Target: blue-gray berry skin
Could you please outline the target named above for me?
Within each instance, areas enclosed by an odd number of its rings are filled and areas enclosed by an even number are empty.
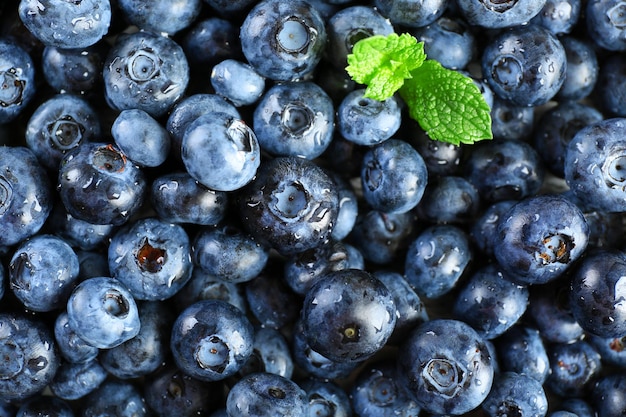
[[[241,27],[240,37],[243,54],[255,70],[263,76],[276,81],[283,81],[296,80],[312,72],[320,61],[326,44],[327,38],[324,21],[318,11],[307,2],[300,0],[265,0],[255,5],[247,15]]]
[[[596,52],[593,47],[593,43],[587,40],[582,40],[573,36],[562,36],[560,40],[566,52],[567,66],[565,79],[559,91],[555,97],[558,100],[565,100],[579,101],[589,96],[592,92],[597,83],[599,74],[599,65]]]
[[[39,234],[25,241],[17,247],[10,260],[9,271],[10,288],[25,307],[33,311],[43,312],[55,310],[64,306],[71,292],[78,281],[79,265],[78,257],[72,248],[62,239],[53,235]]]
[[[84,48],[92,45],[99,41],[108,32],[112,13],[110,0],[87,0],[77,1],[55,0],[21,0],[18,7],[19,17],[30,32],[45,45],[69,49]]]
[[[256,327],[255,329],[253,350],[251,356],[238,373],[242,376],[257,372],[266,372],[279,375],[285,378],[291,379],[294,371],[294,366],[291,352],[291,348],[286,339],[279,330],[268,327]]]
[[[314,378],[310,378],[298,383],[307,394],[309,402],[309,414],[324,416],[325,415],[331,415],[337,417],[348,417],[352,415],[352,408],[350,399],[344,389],[336,383],[329,380],[322,380]]]
[[[35,65],[29,53],[21,46],[17,42],[7,39],[0,39],[0,124],[7,123],[16,119],[33,98],[37,89],[35,82]]]
[[[158,177],[152,181],[150,199],[153,208],[161,219],[168,222],[181,224],[216,225],[225,217],[229,199],[226,192],[212,190],[202,185],[186,172],[171,172]]]
[[[291,380],[275,374],[261,372],[248,375],[239,380],[230,390],[226,402],[227,414],[231,417],[246,417],[270,415],[277,416],[288,415],[292,417],[308,417],[308,398],[304,390]]]
[[[101,94],[102,86],[102,72],[104,60],[107,49],[102,42],[88,47],[77,49],[66,49],[49,46],[45,47],[42,53],[42,71],[47,84],[58,93],[67,93],[91,98]]]
[[[201,10],[202,4],[202,0],[185,0],[173,2],[166,0],[154,0],[150,1],[140,0],[117,0],[118,7],[127,20],[141,29],[158,33],[166,33],[171,36],[191,25]]]
[[[57,397],[42,394],[30,398],[23,402],[17,410],[17,414],[13,414],[14,410],[9,410],[9,406],[0,405],[0,415],[5,416],[31,417],[38,416],[47,416],[45,415],[60,417],[74,417],[75,415],[72,407],[71,407],[69,402]]]
[[[167,159],[171,144],[171,140],[167,131],[160,123],[143,110],[137,109],[128,109],[121,112],[115,120],[111,128],[111,134],[119,148],[132,160],[140,166],[155,167],[159,166]]]
[[[314,159],[321,155],[328,147],[333,137],[335,122],[334,116],[335,112],[332,101],[326,92],[319,86],[312,82],[294,82],[275,85],[265,93],[255,108],[253,122],[254,131],[258,138],[261,148],[271,154],[281,156],[297,156],[309,159]]]
[[[261,149],[257,138],[254,132],[242,119],[232,117],[229,113],[215,112],[204,114],[193,121],[185,131],[181,145],[181,156],[187,172],[200,183],[210,189],[218,191],[234,191],[240,189],[253,180],[261,163]]]
[[[546,394],[540,382],[527,375],[510,372],[505,372],[496,376],[494,380],[493,387],[491,391],[481,406],[482,410],[490,417],[496,417],[504,414],[509,415],[513,414],[534,417],[542,417],[546,415],[548,408],[548,403]]]
[[[373,209],[388,213],[400,213],[407,212],[415,208],[422,198],[428,182],[428,170],[423,158],[409,143],[398,139],[389,139],[369,149],[362,161],[361,177],[362,191],[365,200]]]
[[[519,106],[534,106],[544,104],[553,98],[562,86],[565,78],[567,61],[565,50],[557,37],[544,28],[536,25],[518,26],[503,31],[489,42],[483,51],[481,63],[483,73],[490,87],[496,96]]]
[[[183,310],[197,301],[208,299],[218,299],[228,302],[246,314],[248,310],[242,289],[238,284],[224,281],[208,273],[201,268],[193,268],[192,277],[188,283],[179,291],[174,295],[173,302],[179,312]]]
[[[50,384],[50,388],[53,394],[57,397],[66,400],[77,400],[87,395],[97,389],[108,376],[107,372],[96,359],[87,362],[77,363],[62,363]]]
[[[174,318],[173,312],[164,308],[164,303],[152,301],[138,303],[139,318],[141,325],[139,333],[131,339],[114,348],[103,350],[99,357],[100,364],[110,374],[121,379],[139,378],[156,371],[165,361],[169,352],[169,335]]]
[[[171,297],[187,283],[191,277],[193,266],[191,258],[191,243],[186,231],[180,225],[168,223],[157,218],[144,218],[127,225],[112,236],[108,251],[109,266],[112,276],[124,284],[136,300],[164,300]]]
[[[115,109],[120,110],[137,108],[143,110],[154,117],[164,116],[183,95],[189,82],[189,66],[182,48],[172,39],[150,32],[137,32],[118,37],[115,43],[110,49],[103,68],[103,75],[106,97],[108,104]]]
[[[328,273],[319,279],[306,293],[301,314],[305,337],[311,348],[329,359],[339,362],[356,362],[365,360],[375,354],[386,344],[394,329],[397,319],[396,309],[393,297],[385,285],[368,272],[361,270],[347,269]],[[326,329],[322,333],[319,329]]]
[[[456,70],[464,70],[472,60],[477,50],[475,37],[473,32],[463,19],[442,16],[428,25],[415,29],[413,35],[420,41],[424,42],[424,51],[429,59],[433,59],[439,62],[443,67]]]
[[[625,28],[623,24],[623,20],[624,4],[618,0],[593,0],[586,3],[585,10],[585,21],[588,35],[597,46],[610,51],[622,51],[626,50],[626,39],[624,35]]]
[[[88,101],[80,97],[67,94],[59,94],[43,102],[33,113],[28,122],[25,135],[27,145],[35,154],[42,165],[49,169],[57,170],[61,160],[67,152],[86,142],[101,140],[101,129],[99,117]]]
[[[45,323],[35,318],[28,318],[12,313],[1,313],[0,318],[0,349],[3,359],[0,369],[0,398],[6,401],[23,400],[36,394],[44,389],[53,379],[61,362],[56,346],[54,336]]]
[[[358,89],[349,93],[343,98],[337,110],[337,124],[339,133],[346,139],[359,145],[371,146],[384,142],[393,136],[400,128],[402,117],[400,104],[394,96],[381,102],[364,96],[365,89]]]
[[[624,92],[626,85],[622,77],[618,76],[626,70],[626,60],[620,54],[616,54],[609,57],[604,61],[600,70],[597,86],[601,102],[602,109],[610,115],[614,117],[626,117],[626,110],[623,108],[626,107],[626,95]]]
[[[501,2],[488,0],[489,1],[471,0],[462,0],[457,3],[462,15],[470,25],[479,26],[486,28],[506,28],[520,26],[526,23],[540,12],[546,3],[546,0],[539,0],[505,1]]]
[[[136,302],[126,287],[117,280],[109,277],[94,277],[82,281],[73,291],[69,298],[67,305],[68,322],[70,327],[82,340],[95,347],[102,349],[108,349],[116,346],[136,336],[140,329],[140,322]]]
[[[241,310],[226,301],[218,300],[203,300],[195,303],[185,309],[177,318],[172,328],[170,346],[175,363],[186,374],[194,378],[204,381],[220,381],[237,373],[249,358],[253,351],[254,333],[253,326]]]
[[[78,146],[64,156],[59,167],[57,189],[61,199],[68,213],[77,218],[93,224],[107,224],[120,225],[124,223],[138,211],[145,197],[146,191],[146,181],[145,176],[138,166],[116,147],[110,144],[91,142]]]
[[[70,326],[68,316],[66,311],[62,311],[57,317],[54,324],[54,334],[58,349],[61,356],[67,363],[83,363],[88,362],[96,358],[99,353],[99,349],[91,345],[79,337],[76,333]]]
[[[532,377],[543,384],[550,373],[550,363],[545,344],[540,331],[535,328],[520,323],[515,325],[510,328],[502,335],[493,341],[497,354],[498,362],[502,371],[522,373]]]
[[[626,118],[611,118],[590,124],[578,131],[569,143],[565,154],[564,167],[565,178],[572,191],[583,207],[610,212],[626,212],[626,194],[623,190],[626,178],[622,161],[626,159],[626,136],[623,131],[626,126]]]
[[[258,276],[266,265],[269,255],[269,248],[262,246],[247,233],[233,226],[205,228],[199,231],[192,242],[192,257],[194,264],[223,281],[235,283],[247,282]]]
[[[592,344],[585,340],[581,340],[568,344],[555,344],[550,346],[548,351],[550,361],[551,371],[546,381],[545,387],[552,392],[565,398],[569,398],[584,397],[589,391],[595,381],[602,371],[601,355]]]
[[[232,59],[227,59],[215,65],[212,70],[210,82],[217,94],[227,99],[236,106],[252,105],[260,99],[265,89],[265,78],[256,72],[250,65],[243,62]]]
[[[120,417],[145,417],[149,415],[144,397],[140,391],[132,382],[113,379],[108,379],[101,384],[97,389],[85,397],[81,403],[81,412],[83,417],[96,417],[104,415],[114,415]]]
[[[435,414],[464,414],[479,407],[490,392],[494,377],[494,369],[493,360],[483,338],[478,335],[470,326],[461,321],[446,319],[435,319],[424,323],[414,329],[401,346],[397,358],[399,380],[423,411]]]
[[[53,195],[50,183],[44,169],[39,163],[34,153],[25,147],[6,147],[0,147],[0,228],[2,232],[0,236],[0,246],[7,246],[14,245],[35,234],[40,230],[51,212]]]
[[[557,195],[537,195],[523,200],[512,206],[500,220],[497,229],[499,244],[494,246],[494,255],[508,278],[520,284],[544,284],[558,278],[584,253],[588,243],[589,229],[583,214],[579,208],[564,197]]]
[[[449,4],[449,0],[430,0],[426,1],[410,0],[375,0],[374,4],[383,16],[387,17],[394,25],[410,27],[411,28],[417,28],[425,26],[433,22],[443,14]]]

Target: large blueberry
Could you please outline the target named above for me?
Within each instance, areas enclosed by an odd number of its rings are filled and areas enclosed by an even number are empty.
[[[19,44],[14,41],[6,39],[0,39],[0,123],[7,123],[13,120],[17,117],[33,98],[36,90],[35,77],[35,65],[29,53]]]

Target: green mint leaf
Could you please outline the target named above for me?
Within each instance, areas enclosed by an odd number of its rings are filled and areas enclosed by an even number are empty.
[[[377,35],[360,40],[354,46],[352,52],[347,58],[349,64],[346,70],[353,80],[358,83],[367,85],[365,96],[379,101],[383,101],[389,98],[402,87],[406,79],[411,78],[411,72],[420,66],[426,58],[423,47],[423,42],[419,42],[409,34],[399,35],[394,33],[387,36]]]
[[[457,145],[461,143],[471,144],[476,141],[492,138],[490,109],[479,90],[470,78],[456,71],[447,69],[434,60],[427,60],[419,67],[412,71],[412,78],[406,80],[400,91],[401,96],[408,106],[410,116],[417,121],[432,139],[450,143]]]

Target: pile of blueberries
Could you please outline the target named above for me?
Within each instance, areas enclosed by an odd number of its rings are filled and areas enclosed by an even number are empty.
[[[0,7],[0,416],[149,416],[272,417],[355,416],[612,417],[626,414],[626,132],[626,2],[617,0],[3,0]],[[406,106],[398,96],[381,102],[366,97],[345,71],[349,51],[361,38],[407,32],[424,42],[427,56],[472,78],[491,108],[493,139],[460,146],[434,141],[407,114]]]

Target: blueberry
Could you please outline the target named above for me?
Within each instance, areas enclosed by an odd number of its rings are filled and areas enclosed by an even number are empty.
[[[378,101],[364,96],[365,89],[357,89],[347,94],[341,102],[337,110],[337,118],[338,130],[344,138],[359,145],[371,146],[384,142],[393,136],[401,126],[401,107],[395,96],[383,101]]]
[[[626,85],[620,75],[626,71],[626,61],[619,53],[608,57],[603,63],[598,75],[597,89],[602,107],[609,115],[616,117],[626,117],[626,112],[624,108],[626,104],[626,94],[623,92]]]
[[[410,243],[405,257],[404,270],[405,279],[420,296],[431,299],[439,297],[449,292],[457,283],[472,259],[473,255],[466,232],[454,225],[434,225],[425,229]]]
[[[42,165],[50,169],[57,170],[61,160],[66,153],[83,143],[101,140],[101,129],[99,117],[88,101],[82,98],[66,94],[59,94],[45,101],[34,111],[27,123],[25,137],[27,146],[33,151]]]
[[[91,361],[79,363],[62,363],[50,384],[50,389],[55,396],[65,400],[76,400],[82,398],[97,389],[108,376],[107,372],[96,359]]]
[[[362,163],[361,180],[364,199],[374,210],[390,213],[402,213],[414,209],[422,198],[428,182],[428,173],[426,164],[420,154],[407,142],[397,139],[390,139],[371,148],[365,155]]]
[[[75,288],[69,298],[67,305],[68,322],[71,329],[78,337],[94,347],[105,349],[114,347],[136,336],[140,329],[140,322],[136,303],[128,290],[119,281],[109,277],[94,277],[83,281]]]
[[[626,50],[626,40],[624,36],[624,9],[626,6],[621,0],[591,0],[586,3],[585,10],[585,19],[586,27],[589,38],[598,46],[607,50],[614,51],[622,51]]]
[[[10,147],[2,146],[0,151],[0,228],[3,232],[0,236],[0,246],[15,245],[24,239],[34,235],[42,228],[52,209],[52,192],[49,180],[43,168],[39,163],[34,153],[25,147]]]
[[[254,104],[263,94],[265,87],[265,79],[260,75],[249,65],[243,62],[232,59],[227,59],[215,65],[212,69],[210,83],[217,94],[227,99],[237,107]]]
[[[69,49],[84,48],[92,45],[102,39],[109,29],[112,15],[110,0],[85,0],[77,1],[55,0],[21,0],[18,7],[19,17],[30,32],[46,46],[50,46]]]
[[[499,140],[486,145],[482,143],[474,147],[469,155],[465,165],[468,180],[475,186],[483,200],[491,202],[506,200],[519,200],[537,194],[543,183],[545,170],[538,153],[534,148],[525,142],[517,140]]]
[[[395,303],[389,290],[377,279],[366,271],[349,269],[328,273],[317,281],[306,293],[301,314],[304,335],[312,349],[329,359],[340,362],[355,362],[362,361],[372,356],[383,347],[393,332],[397,319]],[[326,329],[322,333],[319,329]]]
[[[186,89],[189,81],[189,68],[187,60],[181,47],[174,41],[169,38],[149,32],[137,32],[118,37],[109,51],[104,64],[103,75],[106,97],[110,106],[117,110],[140,109],[155,117],[163,116],[182,96]]]
[[[435,319],[426,322],[415,328],[400,347],[397,358],[398,380],[408,391],[411,397],[423,411],[434,414],[457,415],[463,414],[475,409],[482,403],[490,392],[494,376],[493,360],[483,339],[468,325],[461,321],[446,319]]]
[[[203,0],[207,4],[215,11],[219,14],[226,16],[234,15],[241,12],[245,10],[255,2],[252,0]]]
[[[501,217],[517,202],[514,200],[504,200],[492,204],[485,209],[480,216],[475,221],[471,227],[470,233],[470,237],[472,241],[482,253],[488,256],[493,256],[494,249],[499,242],[497,239],[497,226]]]
[[[341,378],[347,378],[363,362],[355,362],[335,361],[330,359],[311,348],[307,341],[303,332],[303,326],[301,320],[294,325],[294,330],[292,344],[292,353],[294,362],[298,367],[306,372],[310,376],[327,380]]]
[[[228,204],[228,196],[226,192],[211,190],[200,184],[186,172],[170,172],[156,178],[152,181],[150,197],[151,205],[162,220],[172,223],[187,223],[201,225],[216,225],[225,217]]]
[[[100,42],[89,47],[77,49],[67,49],[50,46],[45,47],[42,54],[42,69],[45,80],[57,93],[65,93],[91,97],[99,93],[102,87],[102,72],[106,50]]]
[[[392,344],[399,344],[413,328],[429,319],[428,312],[424,303],[400,273],[382,270],[374,272],[374,276],[382,282],[390,292],[394,300],[396,306],[397,316],[396,325],[388,343]]]
[[[589,96],[592,92],[597,82],[599,74],[599,64],[592,43],[570,36],[561,36],[560,40],[565,50],[567,62],[565,79],[559,91],[555,97],[558,100],[581,100]]]
[[[214,65],[226,59],[239,59],[242,54],[241,51],[239,37],[239,29],[233,22],[214,16],[199,20],[191,26],[181,41],[181,45],[189,61],[192,65],[192,71],[194,64],[209,65]]]
[[[375,0],[374,4],[379,9],[381,14],[388,18],[394,25],[412,27],[412,28],[425,26],[432,23],[444,13],[447,7],[450,2],[446,0],[430,0],[425,2],[414,0]]]
[[[509,0],[505,1],[481,0],[460,0],[457,3],[460,13],[470,25],[479,26],[492,29],[515,27],[524,25],[541,11],[547,0]]]
[[[160,368],[165,361],[169,352],[169,335],[174,318],[172,312],[165,309],[163,303],[155,301],[139,302],[138,307],[139,318],[141,326],[138,334],[131,339],[113,348],[102,350],[99,358],[101,366],[110,374],[122,379],[138,378],[150,374]]]
[[[335,117],[335,112],[332,101],[322,88],[312,82],[294,82],[275,85],[264,94],[254,111],[253,122],[254,131],[258,138],[261,148],[273,155],[286,156],[297,156],[309,159],[314,159],[322,154],[328,147],[333,137]]]
[[[309,415],[320,416],[349,417],[352,413],[352,407],[348,396],[343,388],[337,384],[331,381],[327,381],[311,378],[309,378],[299,384],[306,393],[308,397],[309,405]]]
[[[74,417],[75,415],[69,403],[66,401],[60,398],[47,395],[40,395],[38,396],[32,397],[22,403],[16,413],[14,417],[26,417],[51,416],[53,415],[57,417]],[[0,414],[0,415],[8,417],[8,414]]]
[[[551,371],[546,381],[546,387],[556,394],[565,397],[580,397],[586,394],[588,390],[592,385],[594,381],[600,374],[602,366],[600,353],[589,343],[583,340],[568,344],[556,344],[549,347],[549,356]]]
[[[241,310],[222,300],[203,300],[195,303],[185,309],[177,318],[172,328],[170,345],[174,360],[179,369],[191,377],[205,381],[217,381],[222,380],[237,373],[246,362],[252,353],[254,333],[253,327]]]
[[[192,258],[195,265],[203,269],[210,274],[223,281],[235,283],[247,282],[259,275],[266,265],[269,254],[269,249],[259,244],[248,234],[233,226],[205,228],[200,230],[192,241]]]
[[[60,365],[61,359],[57,351],[54,336],[45,323],[34,318],[28,318],[12,313],[1,313],[0,318],[0,349],[3,360],[0,369],[0,396],[4,401],[23,400],[40,392],[52,381]]]
[[[622,319],[626,313],[626,308],[621,301],[624,271],[626,267],[626,256],[621,251],[606,249],[608,250],[599,250],[583,258],[572,273],[570,299],[571,312],[576,320],[585,331],[603,337],[620,337],[626,334],[626,321]]]
[[[579,130],[587,126],[603,120],[602,114],[595,108],[585,104],[576,102],[562,102],[547,111],[542,115],[537,124],[533,133],[533,139],[534,147],[544,162],[547,169],[554,174],[560,177],[564,177],[564,162],[567,149],[569,143]]]
[[[82,363],[89,362],[98,356],[99,349],[89,344],[79,337],[74,330],[70,327],[67,312],[63,311],[56,318],[54,326],[54,335],[60,355],[68,363]]]
[[[331,237],[335,240],[340,241],[350,234],[356,222],[358,214],[358,199],[354,187],[347,181],[334,171],[331,171],[330,175],[334,182],[338,193],[339,205],[339,209],[336,222],[331,233]]]
[[[253,350],[249,358],[239,372],[241,376],[258,372],[266,372],[279,375],[285,378],[291,379],[293,374],[294,368],[290,347],[286,339],[278,330],[268,327],[260,327],[255,329],[254,336]]]
[[[424,51],[429,59],[433,59],[439,62],[446,68],[458,70],[466,68],[468,64],[472,61],[476,52],[476,41],[473,33],[463,19],[450,17],[443,15],[429,25],[418,28],[413,31],[414,36],[420,41],[424,42]]]
[[[577,23],[581,12],[582,4],[581,0],[547,0],[539,13],[532,18],[530,23],[539,25],[544,27],[554,34],[559,35],[569,34]]]
[[[520,319],[526,310],[529,297],[529,292],[526,286],[513,283],[505,278],[503,273],[499,269],[497,265],[489,264],[477,270],[466,280],[456,295],[452,309],[457,319],[462,320],[473,327],[483,338],[490,340],[502,334]]]
[[[9,39],[0,39],[0,124],[7,123],[16,119],[33,98],[36,91],[35,78],[35,65],[30,55],[24,48],[14,41]]]
[[[483,73],[489,85],[496,96],[519,106],[535,106],[544,104],[554,97],[561,87],[564,81],[567,62],[564,48],[557,37],[541,26],[531,25],[516,27],[503,31],[486,45],[483,51],[481,63]],[[516,3],[520,6],[523,2]]]
[[[171,297],[190,280],[193,267],[191,256],[191,243],[186,231],[179,225],[167,223],[157,218],[144,218],[131,223],[119,230],[112,236],[108,250],[109,267],[112,277],[116,278],[128,289],[136,300],[163,300]]]
[[[278,329],[292,325],[298,316],[301,304],[301,298],[289,287],[284,279],[281,279],[280,272],[272,272],[273,268],[265,271],[251,281],[247,282],[244,289],[245,296],[251,315],[263,326]]]
[[[206,382],[191,377],[183,373],[176,366],[170,365],[162,368],[146,377],[146,382],[144,388],[145,401],[149,408],[161,415],[188,417],[197,416],[211,411],[219,404],[223,402],[223,396],[218,387]]]
[[[10,260],[9,271],[10,288],[25,307],[33,311],[45,312],[64,307],[71,292],[78,279],[79,267],[78,257],[71,247],[62,239],[53,235],[39,234],[29,239],[24,241],[17,247]]]
[[[484,411],[489,417],[493,417],[505,415],[520,415],[532,417],[542,417],[546,415],[548,408],[548,403],[545,392],[540,382],[527,375],[510,372],[505,372],[496,376],[494,380],[493,387],[491,391],[481,406]]]
[[[626,377],[621,373],[615,373],[602,376],[598,379],[594,385],[591,396],[591,402],[598,417],[616,417],[626,412],[626,398],[624,395],[624,389],[626,389]]]
[[[546,342],[567,343],[571,343],[583,337],[584,331],[573,315],[570,303],[570,295],[571,291],[569,282],[566,278],[565,280],[556,280],[544,285],[536,286],[530,288],[530,302],[528,308],[529,317],[533,319],[534,324],[540,332]]]
[[[206,113],[221,112],[227,113],[235,119],[241,119],[241,115],[237,109],[223,98],[214,94],[204,94],[200,93],[191,95],[182,99],[173,107],[167,119],[166,126],[172,140],[172,152],[180,158],[181,147],[184,135],[188,127],[197,119]]]
[[[626,119],[618,118],[612,118],[593,123],[579,130],[568,144],[565,156],[564,165],[565,178],[573,193],[580,201],[584,207],[611,212],[622,212],[626,210],[626,196],[621,188],[626,178],[622,161],[626,156],[624,152],[626,148],[626,139],[623,134],[623,129],[626,124]]]
[[[165,161],[168,156],[171,144],[171,140],[167,131],[157,121],[144,111],[139,109],[130,109],[128,110],[123,110],[116,118],[111,128],[111,134],[120,150],[125,153],[128,157],[140,166],[155,167],[160,165]]]
[[[434,179],[428,183],[423,196],[417,207],[417,213],[424,219],[430,222],[437,223],[450,223],[459,224],[466,223],[472,220],[477,216],[481,201],[480,196],[477,189],[467,178],[459,176],[443,176]]]
[[[550,371],[550,361],[542,335],[536,328],[521,324],[516,324],[508,329],[508,330],[493,341],[497,352],[498,362],[503,372],[513,372],[528,375],[543,384],[549,375]]]
[[[498,243],[494,248],[495,257],[509,279],[522,284],[542,284],[556,279],[576,261],[584,252],[588,242],[589,228],[580,209],[564,197],[556,195],[538,195],[532,197],[528,197],[512,206],[501,219],[497,227]]]
[[[174,3],[167,0],[147,1],[143,0],[118,0],[117,4],[124,17],[132,24],[136,26],[140,29],[173,35],[191,25],[201,10],[202,0],[185,0],[174,2]]]
[[[321,59],[327,39],[324,21],[316,9],[307,2],[300,0],[265,0],[256,4],[246,16],[241,27],[240,35],[242,51],[247,60],[258,73],[267,78],[278,81],[286,81],[299,79],[313,71]]]
[[[354,412],[361,417],[391,417],[401,415],[418,415],[421,409],[409,395],[401,384],[395,364],[393,360],[372,363],[360,371],[351,389],[351,396]]]
[[[414,128],[412,137],[408,140],[423,158],[427,168],[429,176],[433,178],[437,176],[455,175],[459,173],[462,159],[466,148],[452,144],[433,140],[421,129]]]
[[[228,302],[236,307],[244,313],[248,311],[242,288],[237,284],[230,282],[225,282],[210,274],[200,268],[194,268],[192,274],[190,281],[174,295],[173,302],[179,312],[197,301],[208,299],[219,299]]]
[[[535,116],[534,107],[530,106],[521,106],[496,97],[493,101],[491,108],[492,128],[493,138],[507,140],[526,140],[531,134],[536,121]]]
[[[144,417],[148,415],[145,401],[141,393],[131,382],[109,379],[102,383],[99,388],[91,393],[82,401],[81,412],[81,416],[86,417],[96,417],[104,415],[114,415],[120,417]]]
[[[379,265],[384,265],[401,258],[407,245],[414,239],[417,228],[415,223],[416,217],[414,213],[410,211],[405,213],[387,213],[375,210],[368,210],[359,214],[351,234],[348,236],[349,240],[361,253],[365,260]]]
[[[259,143],[255,134],[245,122],[226,113],[216,112],[206,114],[199,117],[189,125],[184,134],[181,146],[181,156],[187,172],[197,181],[210,189],[221,191],[233,191],[241,188],[250,182],[255,176],[261,161]]]
[[[283,277],[288,286],[296,293],[300,295],[305,295],[308,290],[322,277],[329,272],[343,270],[349,268],[348,253],[344,244],[339,241],[293,255],[287,258],[284,265],[284,272]]]
[[[107,224],[120,225],[124,223],[138,211],[144,199],[146,191],[146,182],[144,174],[137,165],[127,158],[125,154],[111,144],[92,142],[80,145],[67,153],[61,161],[58,176],[58,189],[61,200],[69,214],[78,219],[95,224]]]
[[[359,4],[343,8],[332,15],[327,21],[328,43],[325,52],[326,57],[334,67],[340,69],[344,72],[347,65],[347,55],[350,54],[355,43],[364,38],[375,35],[388,35],[394,32],[393,26],[389,20],[380,14],[379,10],[373,6],[357,5]]]
[[[626,337],[602,337],[591,334],[587,334],[585,340],[592,345],[595,350],[600,354],[602,363],[610,367],[625,368],[626,366]]]
[[[294,157],[278,157],[261,165],[255,179],[239,194],[239,211],[245,227],[250,233],[262,243],[266,243],[285,255],[297,253],[325,244],[329,238],[338,213],[338,194],[331,178],[316,164],[305,159]]]

